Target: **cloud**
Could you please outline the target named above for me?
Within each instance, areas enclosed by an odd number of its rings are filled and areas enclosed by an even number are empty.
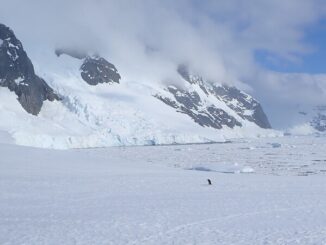
[[[193,70],[213,80],[234,83],[245,88],[240,81],[244,81],[253,88],[252,92],[268,103],[279,95],[272,95],[269,91],[282,91],[280,99],[289,102],[299,94],[311,102],[316,102],[313,95],[320,92],[316,87],[316,80],[313,76],[289,75],[275,74],[261,68],[255,59],[255,52],[262,50],[292,62],[296,61],[314,49],[304,41],[306,29],[326,16],[326,5],[323,0],[230,0],[226,1],[218,0],[161,0],[58,0],[54,1],[32,0],[12,0],[1,3],[0,21],[12,27],[24,43],[27,50],[32,52],[41,48],[40,43],[45,43],[51,47],[66,45],[80,46],[90,50],[98,51],[116,65],[126,80],[137,80],[153,82],[161,80],[174,79],[176,75],[175,68],[180,63],[187,62]],[[285,98],[286,91],[292,91],[293,95],[291,99]],[[324,84],[323,77],[318,84]],[[304,95],[308,89],[310,96]]]

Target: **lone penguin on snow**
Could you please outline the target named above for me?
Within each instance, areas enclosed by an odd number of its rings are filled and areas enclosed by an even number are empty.
[[[207,179],[208,183],[208,185],[212,185],[212,183],[210,179]]]

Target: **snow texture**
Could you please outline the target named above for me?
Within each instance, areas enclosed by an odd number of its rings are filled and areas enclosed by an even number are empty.
[[[0,167],[0,244],[81,244],[142,244],[309,244],[326,244],[326,196],[325,181],[326,167],[325,138],[299,137],[284,137],[271,141],[267,139],[244,140],[225,144],[143,147],[119,147],[103,149],[90,149],[61,151],[30,148],[6,144],[0,144]],[[186,169],[199,167],[218,170],[220,163],[223,169],[241,169],[246,171],[224,173],[220,171],[191,171]],[[269,143],[278,143],[282,147],[275,148]],[[247,174],[249,166],[256,171]],[[208,178],[212,180],[211,187],[207,183]]]

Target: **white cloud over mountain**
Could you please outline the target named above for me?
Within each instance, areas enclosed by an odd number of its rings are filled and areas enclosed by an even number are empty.
[[[320,103],[326,100],[324,90],[326,82],[325,77],[302,74],[291,75],[271,72],[261,67],[255,58],[255,52],[261,50],[269,52],[278,57],[293,62],[300,60],[303,55],[316,49],[305,42],[305,31],[322,19],[325,15],[325,2],[320,0],[293,0],[283,1],[255,0],[247,1],[237,0],[225,1],[169,0],[163,1],[153,0],[129,1],[125,0],[117,1],[91,0],[51,1],[33,0],[29,1],[13,0],[1,3],[0,21],[12,27],[23,42],[32,59],[45,48],[66,45],[76,47],[85,47],[90,50],[97,51],[114,63],[125,80],[139,80],[143,82],[158,82],[173,79],[176,75],[175,66],[180,63],[188,63],[191,68],[209,79],[235,84],[259,97],[266,108],[274,100],[284,101],[284,103],[293,103],[299,96],[308,103]]]

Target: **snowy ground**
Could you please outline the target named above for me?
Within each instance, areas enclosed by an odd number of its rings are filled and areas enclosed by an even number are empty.
[[[225,144],[115,148],[57,151],[23,147],[0,143],[0,244],[136,244],[326,244],[326,138],[298,137],[269,139],[245,140]],[[212,187],[206,184],[207,177],[213,181]]]

